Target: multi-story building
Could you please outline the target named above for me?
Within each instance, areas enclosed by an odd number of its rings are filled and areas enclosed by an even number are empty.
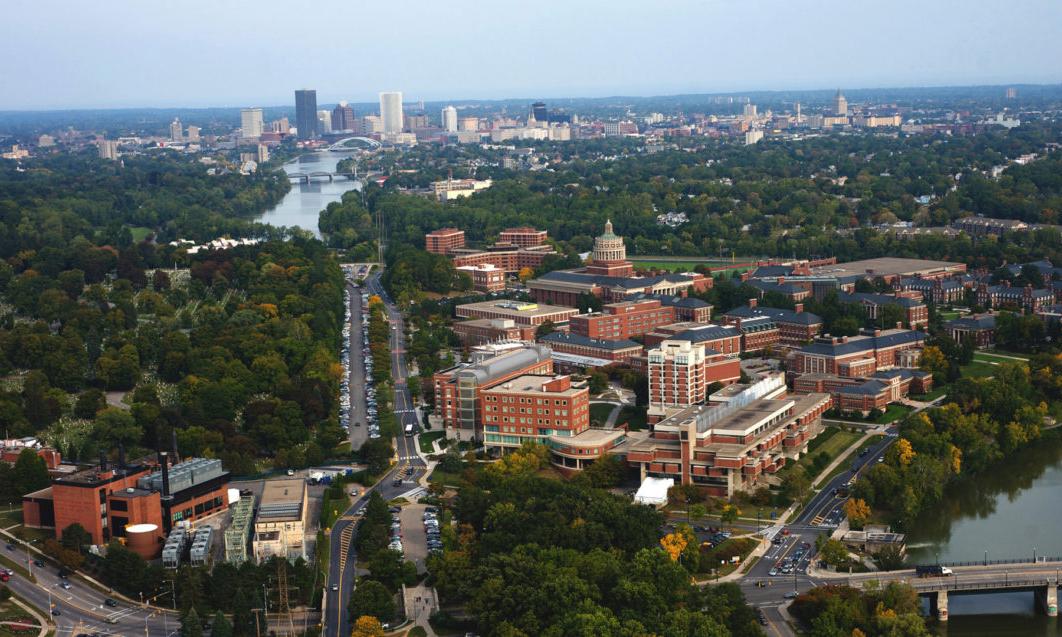
[[[576,306],[583,295],[591,295],[609,302],[626,300],[636,295],[686,296],[691,291],[701,292],[710,288],[713,280],[698,273],[667,274],[647,277],[635,276],[632,263],[626,259],[625,247],[622,238],[614,234],[610,220],[603,234],[596,238],[590,264],[585,268],[550,272],[527,283],[529,289],[536,300],[563,305]]]
[[[870,293],[841,293],[837,296],[842,303],[850,303],[862,305],[869,319],[877,320],[881,317],[884,308],[890,306],[896,306],[902,309],[906,326],[914,329],[928,324],[928,306],[919,298],[912,298],[911,294],[918,295],[914,293],[878,294]]]
[[[435,415],[441,418],[447,438],[468,441],[483,441],[483,424],[481,418],[481,393],[486,389],[524,375],[549,375],[553,373],[551,353],[548,347],[542,345],[526,344],[494,357],[474,363],[459,365],[436,373],[433,377],[435,398]]]
[[[403,97],[401,92],[382,92],[379,94],[380,110],[380,115],[382,122],[384,133],[397,133],[402,132],[404,124],[403,103]]]
[[[474,266],[489,264],[499,268],[508,273],[516,274],[523,268],[535,269],[541,265],[546,256],[556,254],[552,246],[546,244],[524,248],[508,244],[499,243],[484,249],[456,248],[450,254],[455,267]]]
[[[449,133],[456,133],[458,130],[458,117],[456,108],[451,105],[448,105],[441,110],[441,123],[444,130]]]
[[[98,146],[98,154],[101,159],[116,160],[119,156],[118,149],[118,142],[115,140],[100,140],[97,142]]]
[[[619,362],[624,362],[642,354],[643,348],[639,343],[625,339],[614,339],[604,340],[575,334],[559,332],[552,332],[539,338],[538,342],[551,348],[555,364],[579,364],[585,367],[597,367]]]
[[[974,236],[993,235],[1000,236],[1007,232],[1012,232],[1028,230],[1028,224],[1019,220],[990,218],[978,216],[969,216],[952,221],[952,227]]]
[[[765,316],[760,316],[749,318],[736,318],[731,324],[741,332],[741,352],[757,352],[774,347],[780,341],[780,330],[771,317]]]
[[[455,317],[462,318],[511,319],[517,326],[531,326],[536,328],[544,323],[549,322],[556,328],[567,330],[570,318],[578,313],[578,309],[572,308],[509,300],[494,300],[458,305],[455,309]]]
[[[794,379],[793,386],[795,392],[804,393],[827,393],[832,395],[835,407],[844,413],[859,412],[865,416],[876,410],[885,410],[890,403],[899,401],[911,393],[923,394],[932,390],[932,373],[914,369],[896,368],[878,371],[866,378],[853,378],[819,373],[805,374]]]
[[[731,384],[739,380],[741,372],[739,359],[685,340],[665,340],[658,347],[647,352],[649,403],[648,415],[651,421],[663,418],[670,409],[705,402],[707,387],[713,383]]]
[[[262,136],[264,125],[263,114],[261,108],[254,107],[241,109],[241,129],[240,136],[244,139],[257,140]]]
[[[953,340],[959,343],[970,341],[977,347],[989,347],[994,344],[996,316],[990,313],[972,315],[955,319],[945,322],[944,329]]]
[[[465,231],[450,227],[435,230],[425,235],[425,250],[432,253],[446,255],[456,250],[465,246]]]
[[[295,90],[296,120],[297,135],[299,140],[311,140],[318,138],[318,128],[316,91],[309,89]]]
[[[658,299],[645,299],[633,301],[623,301],[604,305],[601,311],[577,315],[570,319],[570,329],[573,334],[607,340],[624,340],[643,335],[659,326],[675,323],[675,311],[673,307],[664,307]]]
[[[979,305],[994,308],[1016,308],[1028,313],[1037,313],[1042,306],[1055,304],[1055,295],[1053,290],[1041,288],[1035,290],[1030,284],[1023,287],[1012,287],[1007,280],[1000,285],[991,286],[983,283],[977,287],[977,300]]]
[[[452,330],[462,343],[467,346],[473,346],[492,342],[512,340],[531,341],[535,338],[536,328],[532,326],[520,326],[510,319],[473,319],[473,320],[457,322],[452,326]]]
[[[52,486],[23,496],[23,523],[30,528],[54,528],[56,539],[60,538],[64,529],[76,522],[91,535],[93,544],[105,544],[114,538],[125,537],[127,527],[142,525],[155,526],[154,533],[160,543],[163,535],[180,522],[192,522],[223,510],[227,505],[227,489],[230,474],[223,470],[220,460],[193,458],[169,467],[167,452],[160,452],[157,464],[151,457],[128,464],[122,459],[113,467],[104,461],[92,468],[61,476],[53,480]]]
[[[503,291],[506,287],[506,272],[494,265],[489,263],[472,266],[462,266],[455,268],[459,272],[467,273],[471,278],[474,290],[487,293]]]
[[[252,547],[255,560],[260,563],[274,556],[281,557],[291,561],[306,557],[305,542],[305,531],[307,516],[307,485],[305,480],[299,479],[266,480],[254,527]]]
[[[663,306],[673,308],[675,312],[675,320],[685,322],[706,323],[711,320],[713,307],[712,305],[698,298],[692,297],[657,295],[635,294],[626,298],[633,301],[650,299],[659,301]]]
[[[644,341],[646,347],[653,347],[666,340],[681,340],[703,345],[707,348],[712,349],[726,355],[737,355],[741,353],[742,333],[735,326],[684,322],[659,327],[645,336]]]
[[[482,190],[490,188],[493,182],[489,179],[484,180],[466,179],[448,179],[432,183],[432,188],[435,198],[441,202],[452,201],[456,199],[470,196]]]
[[[507,229],[499,232],[498,244],[510,244],[522,248],[536,247],[545,244],[548,234],[546,230],[540,230],[526,226]]]
[[[821,330],[823,323],[822,318],[813,313],[804,311],[803,304],[798,303],[794,310],[759,306],[756,299],[750,299],[749,304],[732,309],[721,316],[722,322],[728,325],[733,325],[739,320],[766,317],[772,320],[779,330],[779,342],[784,346],[794,347],[806,344],[817,336]]]
[[[921,351],[926,337],[921,331],[899,329],[864,331],[862,335],[850,337],[846,336],[834,337],[827,335],[816,338],[814,342],[790,353],[788,370],[797,375],[811,373],[823,373],[846,377],[868,377],[878,370],[896,367],[913,367],[917,359],[909,361],[900,355],[908,351]]]
[[[701,486],[711,495],[729,497],[739,491],[750,491],[763,484],[762,476],[775,473],[789,462],[807,451],[808,443],[822,431],[821,418],[832,402],[828,393],[788,397],[783,374],[772,374],[736,393],[731,392],[725,404],[693,405],[676,411],[654,425],[652,433],[647,437],[629,440],[613,452],[625,455],[628,463],[639,468],[641,477],[670,478],[679,483]]]
[[[903,277],[894,285],[897,290],[905,292],[910,291],[918,292],[926,299],[938,305],[964,302],[966,291],[970,286],[964,280],[958,277],[928,279],[920,277]]]
[[[354,131],[357,125],[353,108],[349,106],[346,101],[340,101],[331,113],[331,127],[333,131]]]
[[[481,417],[485,429],[484,444],[487,451],[519,448],[524,442],[531,441],[546,444],[551,436],[571,437],[589,429],[589,391],[586,384],[573,385],[570,376],[537,375],[523,375],[482,390]]]
[[[182,142],[184,137],[183,132],[183,128],[179,118],[175,118],[170,125],[170,140],[174,142]]]

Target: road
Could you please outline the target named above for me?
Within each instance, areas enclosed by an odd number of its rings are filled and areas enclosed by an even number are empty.
[[[426,468],[415,449],[416,439],[399,433],[394,442],[398,462],[374,487],[366,490],[339,519],[331,530],[329,579],[325,597],[324,637],[338,637],[348,635],[352,632],[345,608],[355,585],[355,567],[356,557],[353,546],[356,521],[371,492],[376,490],[386,501],[401,496],[415,498],[416,482]],[[405,338],[403,318],[380,283],[378,274],[373,274],[366,281],[364,286],[370,295],[377,295],[384,300],[388,318],[393,327],[389,343],[392,354],[392,376],[395,396],[394,409],[400,431],[404,432],[407,425],[413,425],[414,431],[419,432],[420,428],[407,384],[408,372],[405,357]],[[403,473],[407,467],[412,467],[413,473],[407,476]],[[356,387],[352,381],[350,388],[354,392]]]

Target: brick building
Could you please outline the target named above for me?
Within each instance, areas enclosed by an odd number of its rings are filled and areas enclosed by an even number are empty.
[[[858,412],[865,416],[876,410],[885,410],[889,404],[898,401],[912,393],[923,394],[932,390],[932,374],[921,370],[894,368],[895,369],[877,371],[868,378],[854,378],[815,373],[800,376],[793,380],[793,391],[800,393],[829,393],[833,398],[835,407],[844,413]]]
[[[789,461],[805,453],[809,442],[822,431],[821,417],[832,401],[827,393],[788,397],[782,374],[773,374],[747,387],[724,404],[690,406],[677,411],[655,425],[648,437],[631,440],[614,451],[625,455],[628,463],[639,468],[641,477],[673,478],[676,483],[697,485],[714,496],[729,497],[739,491],[751,491],[763,484],[762,476],[775,473]]]
[[[573,385],[570,376],[536,375],[523,375],[483,390],[481,405],[484,428],[484,445],[487,451],[502,451],[516,449],[528,441],[548,444],[551,436],[570,437],[589,429],[589,391],[586,384]]]
[[[482,441],[481,395],[484,390],[523,375],[544,375],[554,373],[550,349],[542,345],[527,344],[499,355],[475,363],[458,365],[434,374],[435,415],[441,418],[447,438],[468,441]]]
[[[996,315],[989,313],[963,317],[945,322],[944,326],[945,330],[952,339],[959,343],[970,341],[977,347],[989,347],[994,344]]]
[[[472,266],[462,266],[455,268],[459,272],[463,272],[469,275],[472,281],[473,289],[477,291],[486,293],[503,291],[506,286],[506,272],[495,265],[488,263]]]
[[[823,373],[846,377],[868,377],[878,370],[908,366],[901,356],[903,352],[922,349],[926,337],[924,333],[912,330],[894,329],[890,330],[865,330],[862,335],[850,337],[833,337],[826,335],[818,338],[812,343],[790,353],[788,370],[794,374]]]
[[[741,332],[741,352],[757,352],[776,346],[780,339],[780,331],[771,317],[761,316],[749,318],[736,318],[732,325]]]
[[[623,340],[643,335],[657,327],[675,322],[675,311],[673,307],[665,307],[656,299],[625,301],[603,305],[602,311],[578,315],[570,319],[570,333],[593,338],[611,340]]]
[[[473,346],[496,341],[511,340],[532,341],[535,337],[536,328],[532,326],[520,326],[510,319],[473,319],[473,320],[457,322],[451,328],[463,345]]]
[[[664,417],[669,409],[701,403],[706,399],[708,386],[717,382],[725,384],[733,383],[740,379],[740,359],[685,340],[665,340],[658,347],[647,352],[647,371],[649,395],[648,415],[651,421]]]
[[[642,354],[643,348],[641,344],[627,339],[612,339],[608,340],[592,338],[577,334],[569,333],[552,332],[539,338],[538,342],[550,347],[555,353],[560,353],[603,360],[609,363],[616,362],[624,362]]]
[[[696,344],[701,344],[706,347],[727,355],[736,355],[741,353],[742,337],[742,332],[734,326],[683,322],[659,327],[645,336],[644,343],[647,348],[655,346],[666,340],[684,340]]]
[[[485,265],[491,265],[504,271],[508,274],[518,274],[521,269],[526,268],[534,269],[541,265],[545,257],[556,253],[551,246],[546,245],[530,248],[518,248],[511,246],[504,246],[499,244],[487,250],[460,248],[454,249],[449,253],[456,268],[465,267],[475,267]]]
[[[456,250],[465,246],[465,232],[456,228],[442,228],[434,231],[425,235],[425,250],[432,253],[438,254],[447,255]]]
[[[977,301],[979,305],[996,309],[1001,308],[1014,308],[1029,313],[1037,313],[1042,306],[1055,304],[1055,295],[1052,289],[1034,289],[1030,284],[1023,287],[1013,287],[1006,280],[1002,284],[991,286],[983,283],[977,287]]]
[[[810,312],[805,312],[801,303],[796,304],[795,310],[759,306],[756,299],[750,299],[749,304],[732,309],[727,312],[720,317],[724,324],[731,325],[740,320],[763,317],[770,318],[779,330],[779,340],[780,344],[791,347],[800,346],[807,343],[816,337],[820,333],[823,323],[822,317]]]
[[[522,248],[536,247],[545,244],[547,237],[547,231],[533,228],[525,227],[510,228],[502,231],[499,235],[498,243],[505,244],[510,244]]]
[[[882,318],[884,307],[893,306],[901,308],[906,326],[913,330],[929,324],[928,307],[917,292],[907,293],[900,292],[893,294],[856,293],[841,293],[838,298],[840,302],[858,304],[863,307],[869,319],[876,320]]]

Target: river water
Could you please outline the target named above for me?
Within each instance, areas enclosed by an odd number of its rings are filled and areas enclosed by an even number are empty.
[[[918,563],[977,561],[989,560],[1022,559],[1032,560],[1034,548],[1037,556],[1062,556],[1062,437],[1053,434],[975,479],[948,489],[943,505],[922,515],[908,532],[909,562]],[[949,600],[949,621],[940,627],[941,633],[952,637],[976,637],[1002,635],[1062,636],[1059,620],[1037,614],[1031,592],[981,595],[952,595]]]
[[[307,183],[292,183],[292,188],[276,206],[263,213],[257,220],[277,226],[297,226],[310,231],[316,236],[320,237],[318,226],[318,215],[329,203],[339,201],[345,192],[361,188],[361,182],[342,178],[329,181],[318,178]],[[316,152],[301,156],[283,166],[286,173],[308,173],[318,171],[334,172],[339,161],[350,156],[350,153]]]

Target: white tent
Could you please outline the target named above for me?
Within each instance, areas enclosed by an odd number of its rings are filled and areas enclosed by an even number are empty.
[[[670,478],[664,478],[646,477],[639,488],[633,500],[637,503],[659,507],[665,505],[668,499],[668,491],[674,484],[674,479]]]

